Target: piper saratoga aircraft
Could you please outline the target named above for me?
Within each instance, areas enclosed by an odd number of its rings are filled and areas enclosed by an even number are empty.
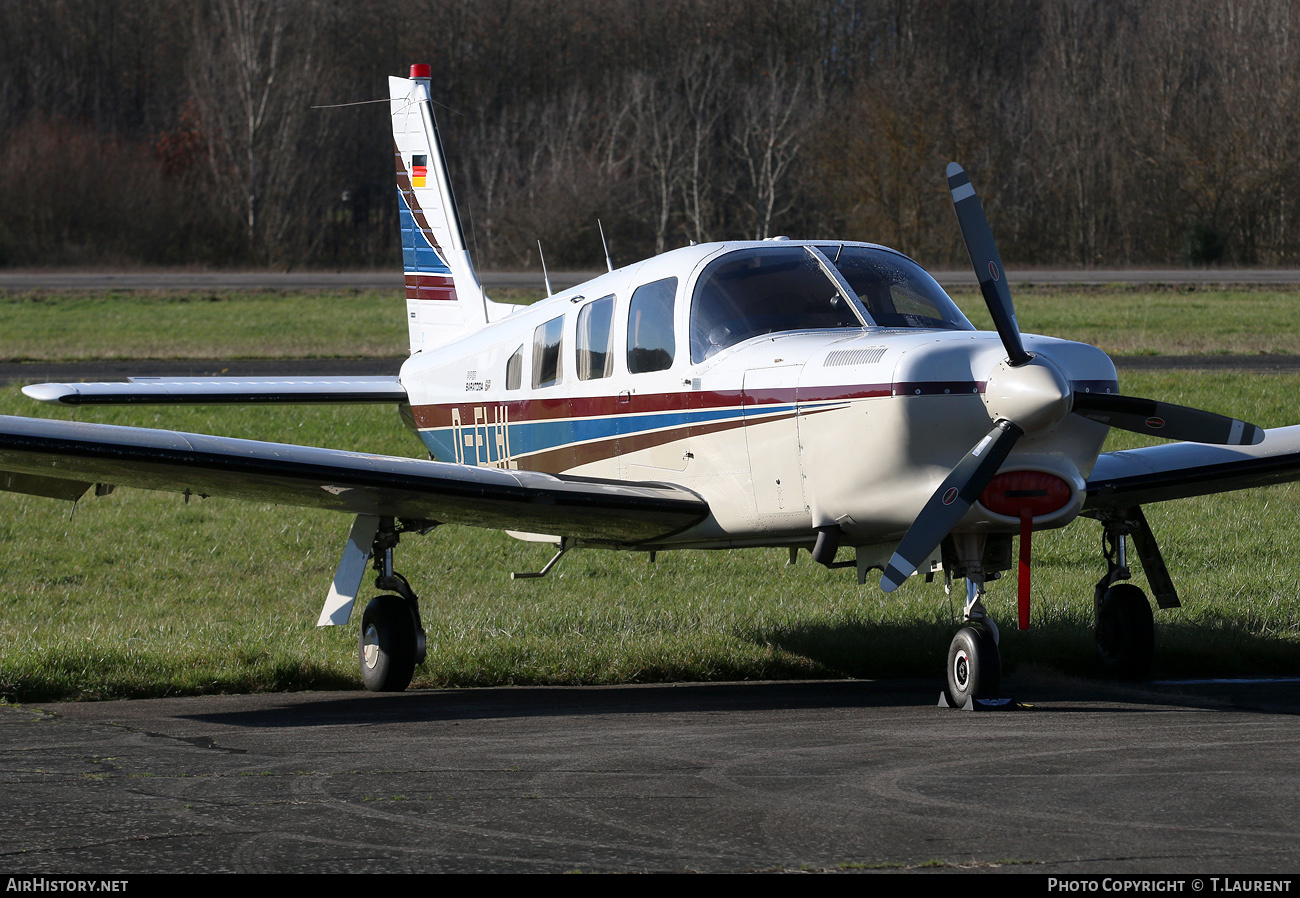
[[[876,569],[887,592],[917,573],[966,580],[965,620],[949,646],[946,694],[955,707],[1000,690],[998,629],[984,607],[985,583],[1014,568],[1013,541],[1019,537],[1019,625],[1028,626],[1031,534],[1086,516],[1102,522],[1104,570],[1095,590],[1096,638],[1106,664],[1123,674],[1142,675],[1153,657],[1154,629],[1150,603],[1129,579],[1129,538],[1161,608],[1179,601],[1141,507],[1147,503],[1300,479],[1300,426],[1266,431],[1230,417],[1120,394],[1112,360],[1090,345],[1020,333],[992,232],[966,173],[954,163],[946,172],[957,217],[997,331],[978,332],[921,266],[890,248],[855,241],[778,239],[691,245],[610,272],[525,308],[487,299],[466,249],[429,96],[428,66],[415,66],[410,77],[389,79],[411,352],[397,378],[145,379],[110,384],[43,384],[24,388],[32,398],[70,406],[118,403],[390,402],[428,450],[429,461],[164,431],[16,417],[0,418],[0,488],[66,499],[118,485],[335,509],[354,518],[319,624],[346,624],[371,564],[379,592],[360,616],[358,664],[370,690],[403,690],[426,653],[417,594],[393,565],[398,539],[449,523],[504,529],[519,537],[553,542],[558,550],[542,575],[568,550],[587,546],[642,551],[787,547],[825,565],[854,567],[861,583]],[[1178,441],[1147,448],[1100,454],[1111,426]]]

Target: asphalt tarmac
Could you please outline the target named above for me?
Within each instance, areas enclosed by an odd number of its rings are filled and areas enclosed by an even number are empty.
[[[1300,792],[1300,684],[1293,681],[1133,686],[1021,677],[1007,683],[1023,707],[1012,712],[976,713],[938,709],[936,681],[878,681],[439,690],[390,695],[310,693],[0,707],[1,870],[17,873],[282,872],[846,871],[874,869],[1050,874],[1275,873],[1300,870],[1300,824],[1293,809]]]

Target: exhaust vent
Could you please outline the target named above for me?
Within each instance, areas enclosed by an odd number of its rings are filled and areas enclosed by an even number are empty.
[[[828,354],[824,362],[824,367],[834,367],[877,363],[882,359],[887,350],[886,346],[875,346],[858,349],[833,351]]]

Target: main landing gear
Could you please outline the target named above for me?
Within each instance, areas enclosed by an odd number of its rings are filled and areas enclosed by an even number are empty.
[[[1095,636],[1103,670],[1112,676],[1125,679],[1142,679],[1148,674],[1154,655],[1154,622],[1150,603],[1141,589],[1127,581],[1130,576],[1127,554],[1128,538],[1132,537],[1148,580],[1162,608],[1179,607],[1180,603],[1151,531],[1139,507],[1121,510],[1103,518],[1103,554],[1107,563],[1107,572],[1096,585],[1094,594]]]
[[[376,588],[390,593],[377,596],[370,601],[362,616],[358,645],[360,671],[366,690],[378,692],[400,692],[409,685],[415,668],[426,657],[426,635],[421,623],[417,597],[405,577],[393,570],[393,551],[399,540],[399,532],[391,518],[383,518],[373,544],[373,564],[376,571]]]

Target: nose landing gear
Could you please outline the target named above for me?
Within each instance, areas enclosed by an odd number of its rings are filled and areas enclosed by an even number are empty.
[[[998,697],[1001,685],[1001,668],[998,628],[982,605],[983,587],[982,568],[972,566],[966,570],[967,597],[963,626],[953,638],[948,651],[946,687],[940,698],[940,706],[967,710],[1014,707],[1013,700]]]

